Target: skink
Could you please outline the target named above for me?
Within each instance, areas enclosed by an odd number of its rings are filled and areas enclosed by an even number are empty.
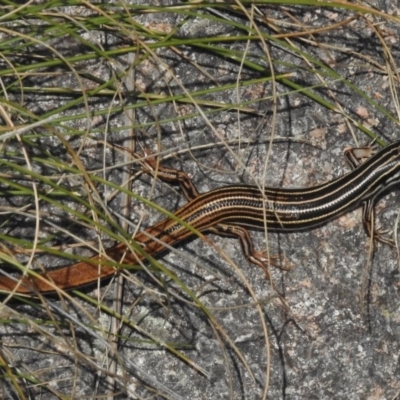
[[[41,274],[13,279],[5,276],[0,276],[0,292],[14,292],[27,295],[75,289],[112,276],[118,270],[106,262],[108,258],[118,262],[126,251],[121,267],[138,264],[146,260],[145,253],[154,256],[194,235],[193,231],[188,225],[198,232],[210,232],[225,236],[233,236],[239,238],[244,254],[249,261],[263,268],[269,278],[268,269],[269,261],[264,254],[254,250],[251,238],[247,229],[264,229],[281,232],[306,230],[319,226],[340,215],[362,205],[364,226],[368,235],[374,235],[374,204],[381,193],[399,184],[400,180],[400,141],[396,141],[362,163],[354,150],[345,153],[354,169],[350,172],[336,179],[314,187],[298,189],[286,189],[266,188],[262,193],[257,186],[241,185],[230,185],[199,194],[185,173],[162,167],[157,170],[155,161],[146,161],[145,166],[146,172],[159,176],[164,180],[172,182],[179,181],[189,202],[174,213],[175,218],[167,218],[135,235],[134,239],[143,251],[133,253],[128,251],[126,244],[120,243],[106,251],[106,256],[95,256],[88,261],[83,261]],[[390,240],[378,235],[377,239],[390,244]]]

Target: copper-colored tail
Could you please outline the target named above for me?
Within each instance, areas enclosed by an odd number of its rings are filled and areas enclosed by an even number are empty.
[[[51,270],[44,274],[40,273],[35,276],[24,277],[12,279],[4,276],[0,276],[0,292],[13,292],[26,295],[34,295],[39,292],[45,294],[53,293],[59,290],[69,290],[89,285],[95,283],[98,279],[102,280],[112,276],[117,271],[113,266],[105,265],[108,259],[118,260],[122,255],[126,247],[125,245],[119,244],[107,250],[107,257],[95,256],[88,261],[83,261],[57,269]]]

